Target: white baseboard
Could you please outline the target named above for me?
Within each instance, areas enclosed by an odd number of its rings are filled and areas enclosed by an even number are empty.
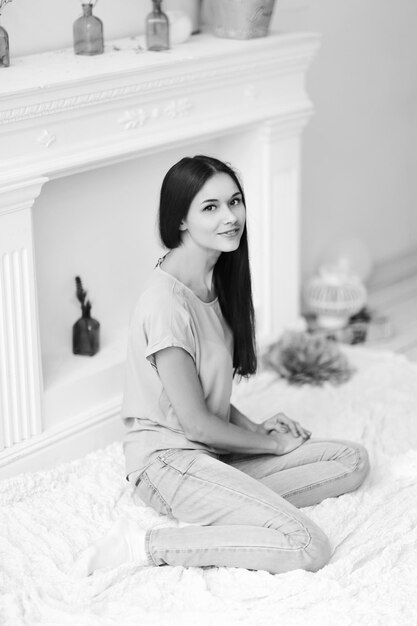
[[[377,264],[372,275],[369,280],[367,286],[370,293],[376,292],[380,290],[398,283],[409,278],[417,276],[417,249],[413,248],[400,255]]]
[[[17,444],[0,452],[0,479],[11,477],[23,472],[32,472],[52,468],[60,463],[74,460],[83,456],[88,453],[105,446],[123,437],[124,429],[120,416],[121,397],[119,397],[87,414],[80,415],[40,434]]]

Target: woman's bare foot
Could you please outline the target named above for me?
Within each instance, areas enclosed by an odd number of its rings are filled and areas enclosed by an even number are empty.
[[[283,455],[288,453],[296,449],[309,439],[301,436],[295,437],[290,431],[286,431],[283,429],[278,430],[274,430],[270,431],[269,435],[273,437],[278,443],[278,450],[277,455]]]
[[[92,544],[79,555],[70,571],[70,575],[75,578],[86,577],[93,573],[95,570],[107,567],[116,567],[126,562],[133,561],[137,561],[139,565],[146,565],[147,561],[145,547],[145,537],[146,531],[140,528],[136,523],[124,518],[120,518],[107,533],[104,537]]]

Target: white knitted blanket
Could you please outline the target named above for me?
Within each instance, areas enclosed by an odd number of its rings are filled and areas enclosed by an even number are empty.
[[[417,624],[417,366],[400,356],[350,347],[346,354],[358,370],[351,381],[339,387],[292,387],[267,371],[235,388],[235,404],[254,419],[266,418],[275,410],[283,410],[314,432],[312,436],[349,439],[364,443],[370,452],[372,467],[371,475],[358,491],[304,510],[327,532],[334,550],[330,563],[316,574],[298,570],[280,575],[229,568],[137,567],[131,564],[99,572],[86,579],[72,580],[67,573],[79,551],[106,531],[121,514],[148,528],[162,522],[175,525],[146,507],[133,503],[131,489],[124,479],[122,451],[119,441],[77,461],[60,465],[53,470],[22,475],[0,482],[0,624],[6,626],[35,625],[62,626],[235,625],[330,626],[365,625],[409,626]]]

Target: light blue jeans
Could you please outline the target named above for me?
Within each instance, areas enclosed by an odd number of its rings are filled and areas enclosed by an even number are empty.
[[[345,441],[323,441],[311,439],[287,455],[226,455],[216,456],[200,450],[169,449],[161,453],[140,477],[136,488],[139,498],[160,513],[196,525],[179,528],[155,528],[146,533],[146,547],[149,565],[214,566],[227,566],[280,573],[299,568],[315,572],[328,562],[331,552],[328,539],[319,527],[297,508],[317,504],[326,498],[333,497],[355,490],[361,485],[369,469],[368,454],[361,445]]]

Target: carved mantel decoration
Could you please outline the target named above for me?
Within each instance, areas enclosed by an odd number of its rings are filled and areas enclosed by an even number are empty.
[[[198,35],[167,53],[138,53],[124,49],[89,58],[77,58],[70,49],[17,58],[11,67],[2,72],[0,90],[0,473],[36,467],[35,459],[60,445],[63,450],[69,435],[79,441],[95,428],[118,418],[120,394],[108,396],[103,389],[103,404],[72,416],[52,432],[44,428],[45,392],[41,363],[42,349],[37,305],[32,218],[38,196],[49,180],[196,142],[198,138],[222,137],[244,177],[247,198],[257,198],[257,218],[251,226],[255,304],[260,332],[263,337],[272,336],[297,319],[299,290],[299,193],[301,134],[314,109],[305,91],[305,74],[320,44],[316,33],[272,35],[247,41],[219,39],[209,35]],[[74,450],[66,458],[78,455]]]

